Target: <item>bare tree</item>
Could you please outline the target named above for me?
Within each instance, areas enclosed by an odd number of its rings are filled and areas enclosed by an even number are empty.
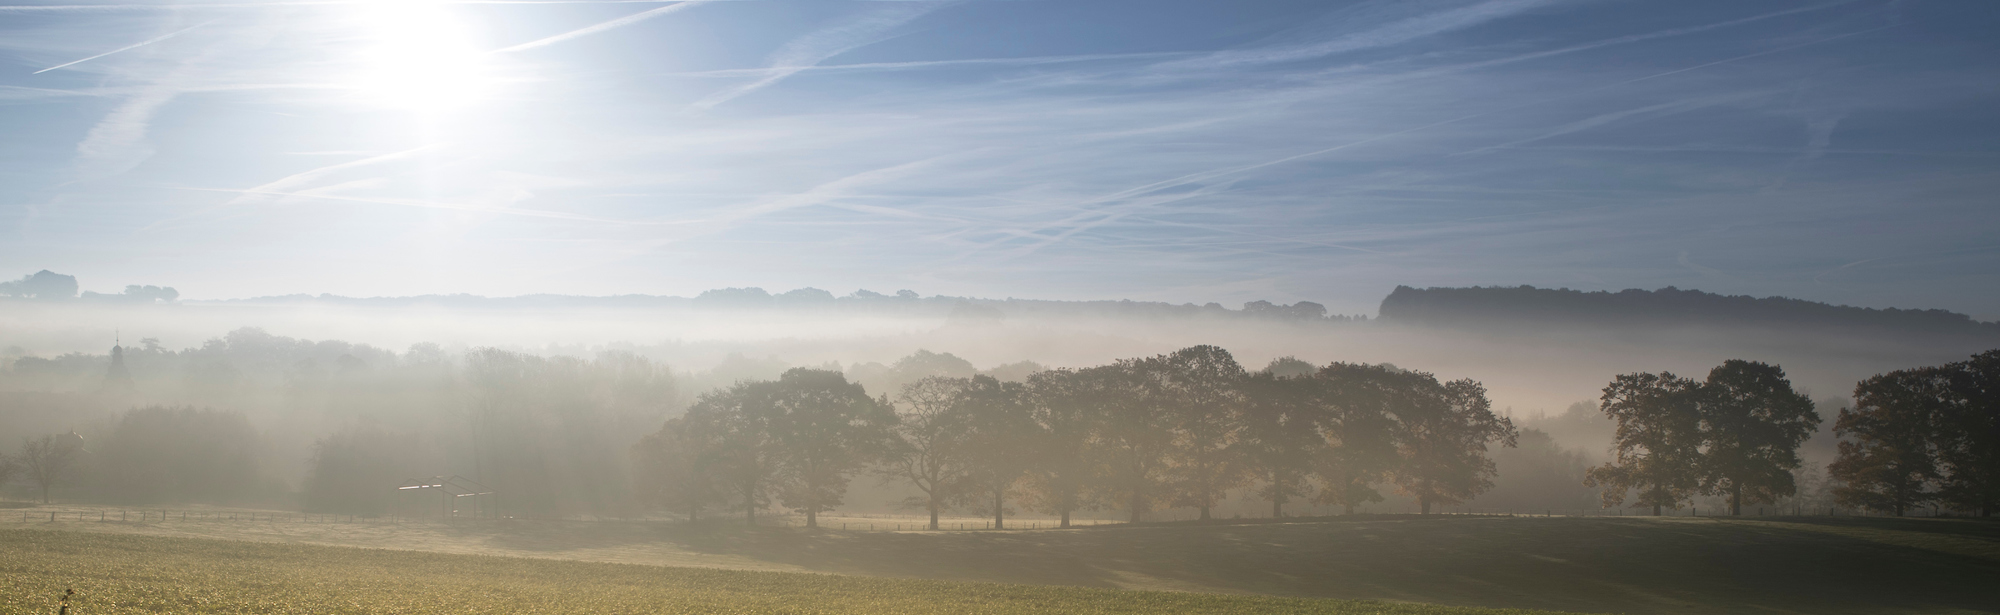
[[[41,490],[43,504],[50,503],[50,489],[68,479],[69,472],[82,449],[80,436],[71,433],[60,435],[46,435],[40,438],[23,438],[23,451],[16,459],[28,476]]]
[[[929,529],[939,530],[940,509],[965,489],[970,470],[965,444],[968,435],[966,418],[958,401],[969,383],[969,379],[932,376],[904,386],[895,403],[899,418],[887,464],[881,469],[881,473],[899,480],[907,480],[922,492],[922,496],[913,497],[911,503],[921,505],[929,512]]]

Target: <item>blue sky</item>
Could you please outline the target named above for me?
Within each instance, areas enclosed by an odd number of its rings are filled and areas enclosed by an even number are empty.
[[[77,275],[90,291],[162,283],[194,299],[319,292],[361,296],[449,293],[689,294],[724,285],[1069,299],[1321,301],[1338,313],[1368,313],[1393,286],[1531,285],[1595,290],[1668,286],[1879,307],[1935,307],[2000,317],[2000,2],[1566,0],[762,2],[133,1],[112,4],[31,2],[0,6],[0,259],[14,277],[44,268]]]

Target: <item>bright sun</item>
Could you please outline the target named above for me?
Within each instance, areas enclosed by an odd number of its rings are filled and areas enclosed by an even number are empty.
[[[436,0],[379,0],[355,5],[361,48],[357,58],[360,62],[351,85],[371,104],[421,111],[450,110],[474,102],[489,92],[492,82],[483,52],[476,47],[467,24]]]

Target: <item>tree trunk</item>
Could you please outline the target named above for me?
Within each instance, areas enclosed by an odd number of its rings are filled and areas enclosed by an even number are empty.
[[[1731,498],[1731,516],[1741,516],[1742,492],[1742,486],[1732,481]]]
[[[1355,507],[1352,503],[1343,503],[1343,516],[1353,515]]]
[[[1143,512],[1144,498],[1141,493],[1136,491],[1131,495],[1130,506],[1130,523],[1139,523]]]
[[[807,521],[806,528],[817,528],[816,515],[816,506],[809,506],[806,511]]]
[[[937,498],[934,496],[929,499],[929,529],[933,531],[939,530],[939,519],[940,513]]]
[[[1417,499],[1419,500],[1421,514],[1426,515],[1430,514],[1432,502],[1428,496],[1421,496]]]
[[[1205,521],[1210,519],[1210,506],[1205,504],[1199,507],[1199,519]]]
[[[1655,503],[1652,509],[1652,516],[1659,517],[1657,516],[1662,516],[1663,511],[1663,507],[1661,504]]]
[[[1060,516],[1061,514],[1060,528],[1069,528],[1071,524],[1070,521],[1070,511],[1066,509],[1061,511]]]
[[[1004,502],[1005,488],[1001,487],[994,490],[994,529],[1004,529]]]

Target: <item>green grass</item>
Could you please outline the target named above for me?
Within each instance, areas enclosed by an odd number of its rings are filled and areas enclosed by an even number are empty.
[[[71,613],[298,613],[562,613],[787,613],[810,614],[871,613],[1365,613],[1390,615],[1525,614],[1534,612],[1349,601],[857,577],[820,574],[685,568],[112,534],[0,529],[0,613],[54,613],[56,600],[67,587],[82,593]]]
[[[455,573],[461,566],[493,566],[500,578],[602,578],[590,595],[726,612],[744,604],[780,611],[804,590],[817,612],[954,612],[970,595],[1004,609],[1052,612],[1178,611],[1211,607],[1216,612],[1449,612],[1393,609],[1388,603],[1660,615],[1754,613],[1874,614],[2000,613],[2000,521],[1966,519],[1813,518],[1557,518],[1366,516],[1267,523],[1167,523],[1061,531],[857,532],[738,527],[725,520],[703,525],[514,521],[435,524],[174,521],[119,524],[115,510],[100,524],[95,513],[47,523],[45,512],[27,524],[0,514],[0,600],[11,600],[19,569],[21,534],[65,536],[40,548],[44,559],[88,573],[91,560],[122,561],[111,554],[145,550],[144,560],[218,571],[278,588],[299,578],[324,587],[409,580],[411,596],[450,596],[477,611],[518,610],[478,597],[547,591],[576,598],[568,582],[486,582],[483,573]],[[283,561],[290,555],[355,563],[333,577],[275,576],[242,562]],[[106,544],[116,534],[260,541],[264,546],[224,542]],[[298,543],[389,548],[430,553],[290,551]],[[661,564],[584,573],[545,560]],[[46,579],[31,599],[50,601],[68,577]],[[1220,594],[1372,601],[1364,604],[1225,597]],[[506,558],[436,559],[439,553],[510,556]],[[842,577],[760,576],[779,572],[834,573]],[[1111,590],[1177,590],[1203,594],[1123,593]],[[657,596],[634,589],[682,588]],[[912,597],[869,602],[876,595]],[[966,580],[1014,585],[962,585]],[[271,570],[300,569],[289,562]]]

